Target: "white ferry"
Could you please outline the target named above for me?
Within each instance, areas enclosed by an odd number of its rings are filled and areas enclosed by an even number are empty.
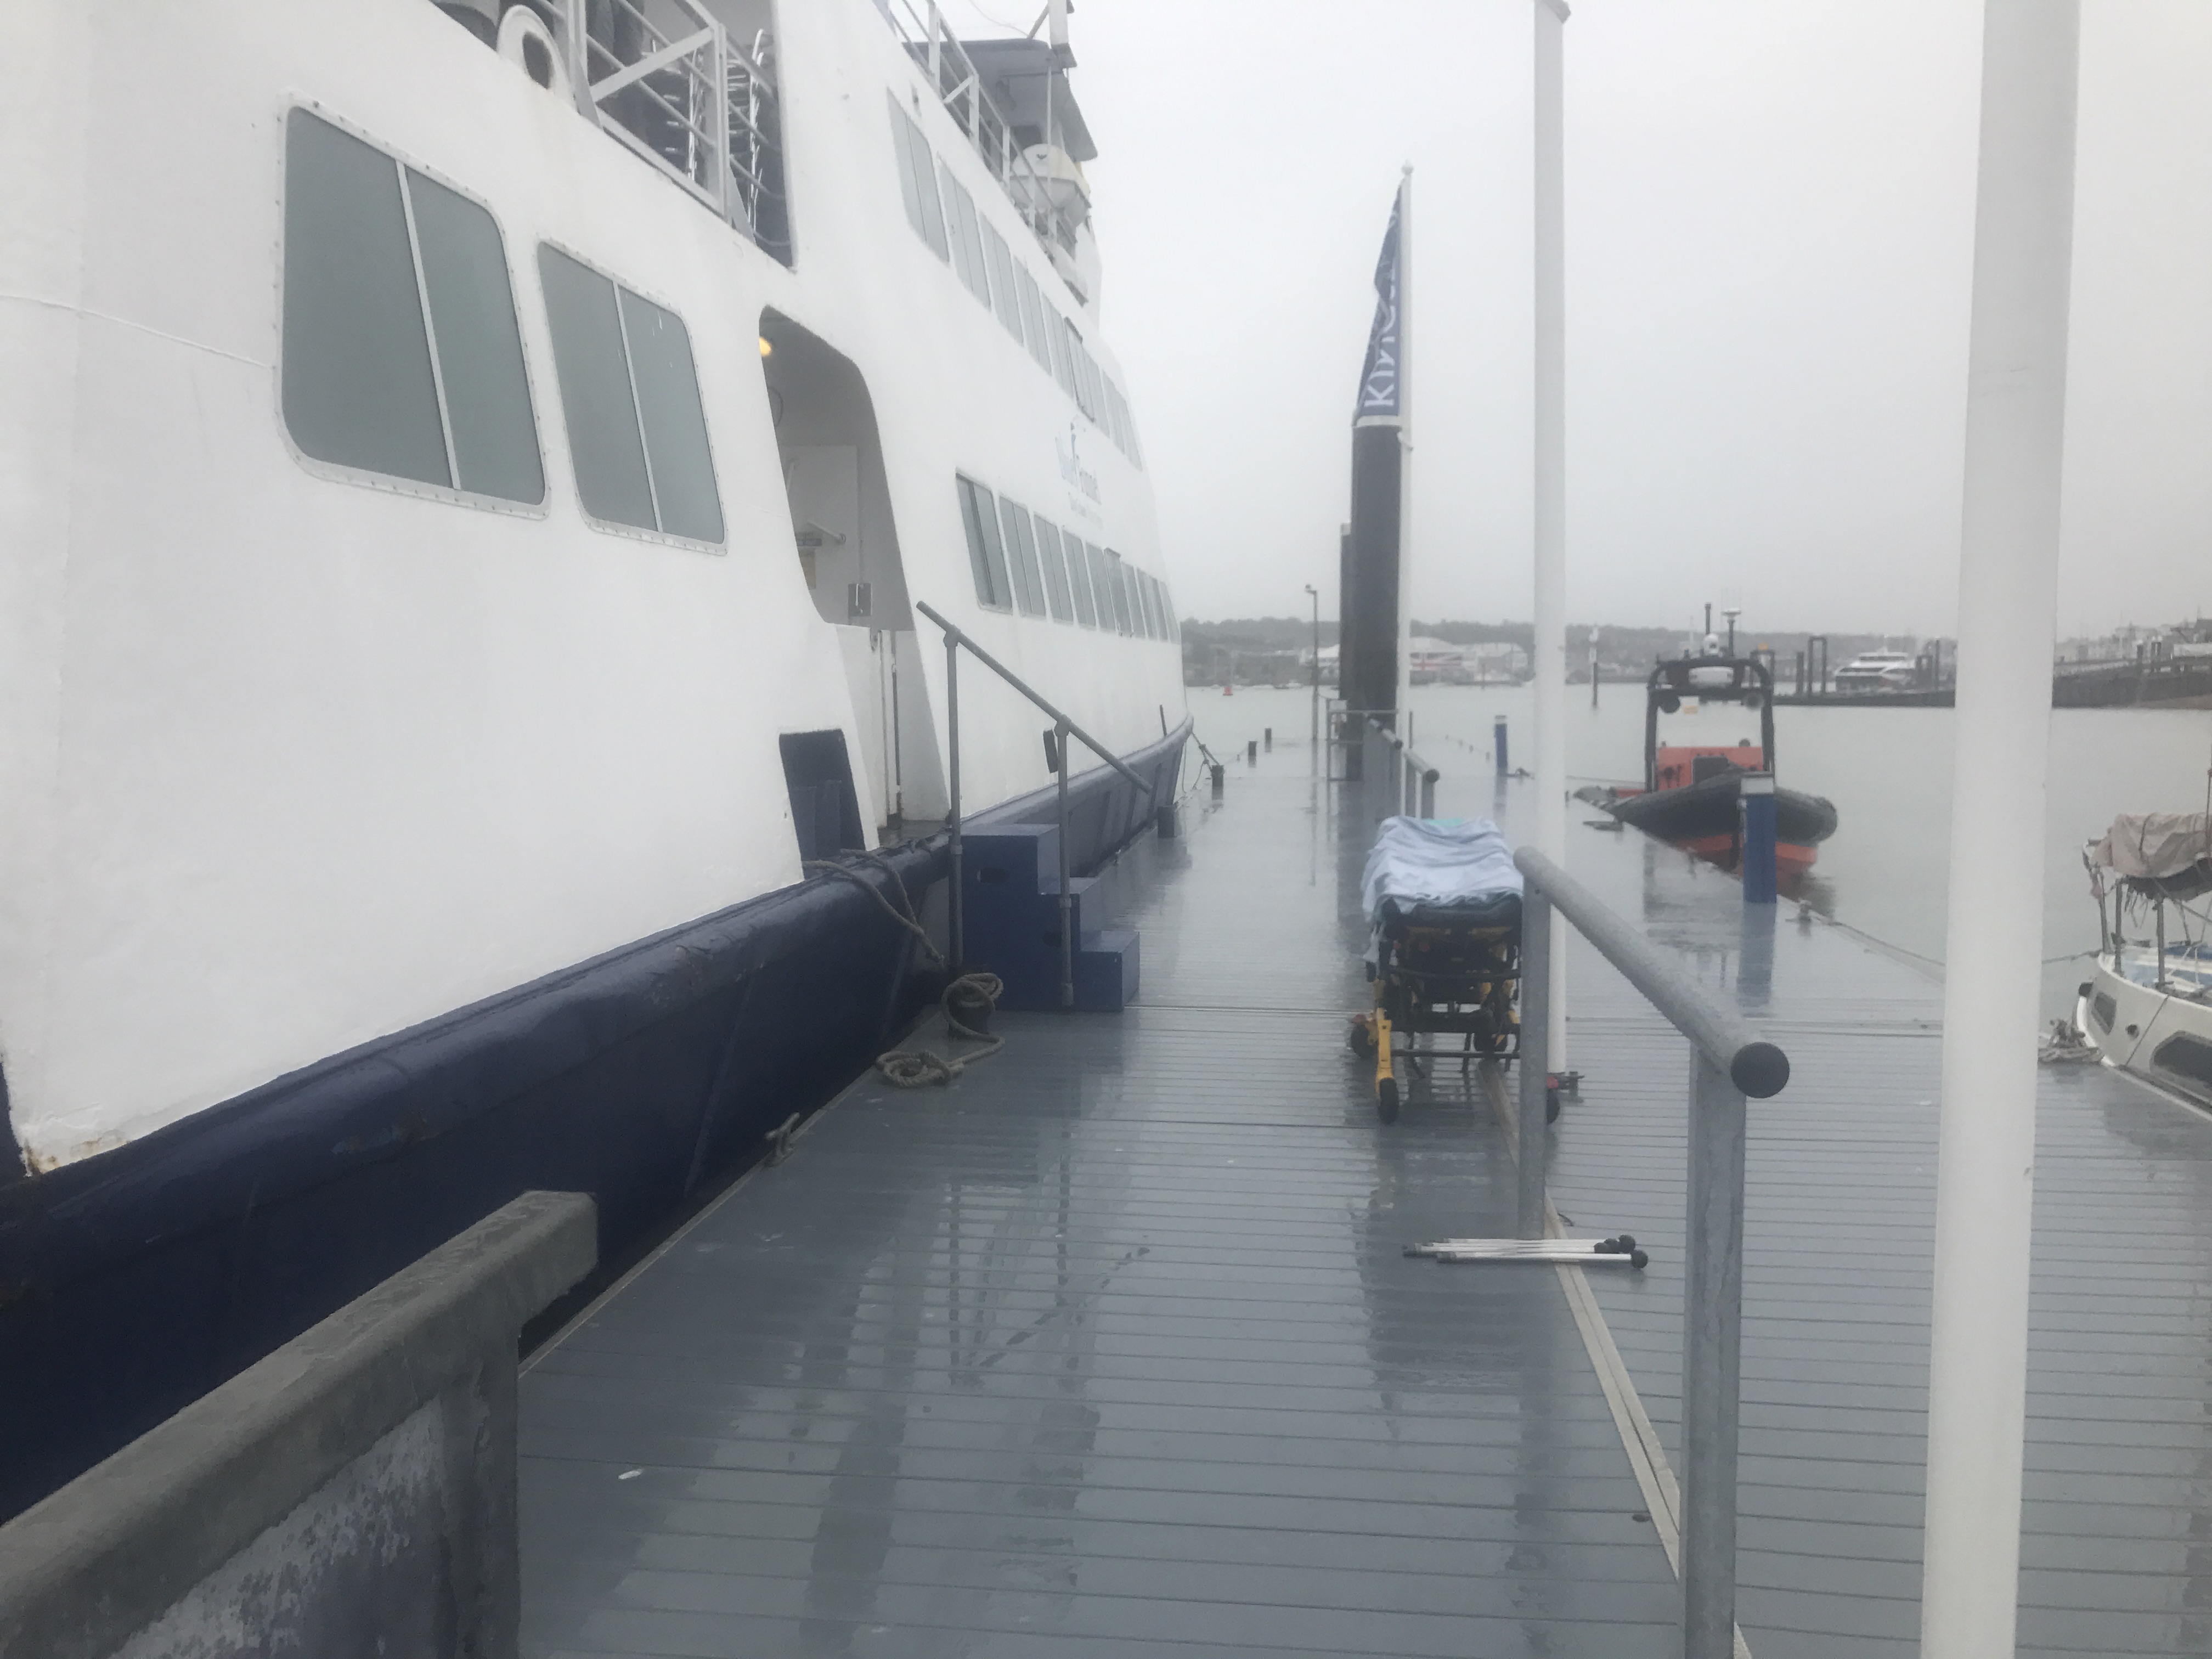
[[[524,1188],[592,1191],[611,1258],[824,1094],[929,997],[901,929],[859,885],[803,869],[845,848],[881,848],[918,897],[945,872],[947,653],[926,601],[1125,761],[1079,775],[1079,868],[1108,857],[1173,781],[1187,726],[1174,608],[1124,375],[1101,331],[1101,280],[1061,0],[1044,39],[971,40],[877,0],[219,0],[155,9],[114,0],[21,0],[9,19],[17,89],[0,112],[0,1039],[8,1180],[0,1188],[0,1514],[11,1512]],[[1040,718],[1013,690],[972,665],[960,684],[963,804],[1005,819],[1050,815]]]
[[[1917,677],[1916,659],[1909,653],[1884,649],[1859,653],[1835,672],[1833,683],[1835,691],[1844,694],[1876,693],[1914,689]]]

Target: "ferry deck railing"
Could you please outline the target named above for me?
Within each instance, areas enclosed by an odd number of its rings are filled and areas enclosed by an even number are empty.
[[[1387,782],[1402,815],[1426,817],[1434,817],[1435,792],[1441,772],[1413,752],[1409,741],[1377,715],[1365,716],[1365,737],[1370,764],[1367,768],[1369,775]]]
[[[781,114],[768,34],[757,33],[750,47],[743,46],[699,0],[600,0],[599,27],[591,27],[592,0],[561,0],[558,34],[574,100],[580,112],[781,262],[790,264],[791,248],[781,138]]]
[[[1769,1098],[1781,1091],[1790,1076],[1787,1054],[1705,990],[1680,964],[1541,854],[1524,847],[1515,854],[1524,884],[1522,930],[1517,1233],[1528,1240],[1547,1233],[1545,1158],[1553,912],[1564,916],[1691,1043],[1686,1200],[1680,1558],[1685,1659],[1729,1659],[1734,1650],[1747,1098]]]
[[[925,602],[916,600],[914,608],[937,625],[945,635],[950,879],[948,909],[948,962],[956,973],[963,966],[962,805],[961,801],[958,659],[963,647],[1055,722],[1047,744],[1048,759],[1057,781],[1060,1004],[1064,1011],[1073,1007],[1073,963],[1074,947],[1069,846],[1068,738],[1074,738],[1152,799],[1156,789],[961,629]]]
[[[1014,139],[1012,125],[985,89],[973,61],[947,25],[936,0],[925,0],[918,10],[912,0],[877,0],[878,11],[928,75],[943,103],[1034,234],[1048,246],[1056,246],[1071,256],[1076,252],[1077,217],[1053,204],[1047,180]]]

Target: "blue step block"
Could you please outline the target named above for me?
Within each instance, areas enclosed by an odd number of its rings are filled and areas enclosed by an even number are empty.
[[[1005,983],[1000,1006],[1010,1010],[1048,1010],[1059,1007],[1058,826],[1020,824],[998,827],[963,837],[963,944],[968,966],[993,972]],[[1082,917],[1082,896],[1096,884],[1091,878],[1070,880],[1071,918],[1079,947],[1073,965],[1076,1006],[1079,1010],[1119,1012],[1136,994],[1138,955],[1135,934],[1127,930],[1085,930]]]
[[[1076,1007],[1080,1011],[1118,1012],[1137,997],[1139,976],[1139,936],[1134,930],[1103,929],[1078,935],[1081,947],[1073,965]]]

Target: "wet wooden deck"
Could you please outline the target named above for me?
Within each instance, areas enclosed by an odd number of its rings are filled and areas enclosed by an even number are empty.
[[[1665,1552],[1559,1275],[1543,1268],[1437,1266],[1400,1255],[1409,1242],[1511,1231],[1512,1167],[1477,1079],[1450,1066],[1416,1086],[1400,1124],[1381,1127],[1340,1020],[1363,1000],[1357,877],[1373,816],[1312,786],[1302,748],[1233,769],[1226,802],[1126,861],[1124,903],[1145,937],[1142,1005],[1119,1017],[1008,1016],[1009,1047],[947,1091],[896,1091],[868,1078],[811,1123],[785,1165],[757,1172],[532,1364],[522,1383],[526,1651],[536,1656],[1534,1655],[1623,1659],[1675,1650],[1675,1592]],[[1790,1090],[1752,1116],[1741,1618],[1757,1656],[1905,1655],[1915,1648],[1938,993],[1925,980],[1820,924],[1747,924],[1734,884],[1647,842],[1574,830],[1574,872],[1761,1019],[1796,1062]],[[2211,1123],[2111,1074],[2075,1069],[2045,1079],[2022,1651],[2176,1655],[2212,1651]],[[1571,959],[1572,1060],[1588,1080],[1553,1133],[1553,1197],[1582,1233],[1632,1230],[1654,1253],[1649,1270],[1589,1274],[1595,1306],[1670,1456],[1678,1387],[1684,1045],[1580,944]],[[1438,810],[1516,814],[1528,794],[1447,779]]]

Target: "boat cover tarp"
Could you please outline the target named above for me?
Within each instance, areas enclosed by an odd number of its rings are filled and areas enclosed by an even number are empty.
[[[1492,819],[1434,820],[1400,816],[1383,820],[1366,860],[1362,885],[1363,908],[1371,924],[1384,921],[1384,903],[1395,901],[1397,909],[1407,910],[1417,904],[1453,905],[1522,894],[1523,878],[1513,861],[1512,848]]]
[[[2122,877],[2165,881],[2187,873],[2212,858],[2212,820],[2201,813],[2152,813],[2117,817],[2106,836],[2089,848],[2092,864],[2110,868]]]

